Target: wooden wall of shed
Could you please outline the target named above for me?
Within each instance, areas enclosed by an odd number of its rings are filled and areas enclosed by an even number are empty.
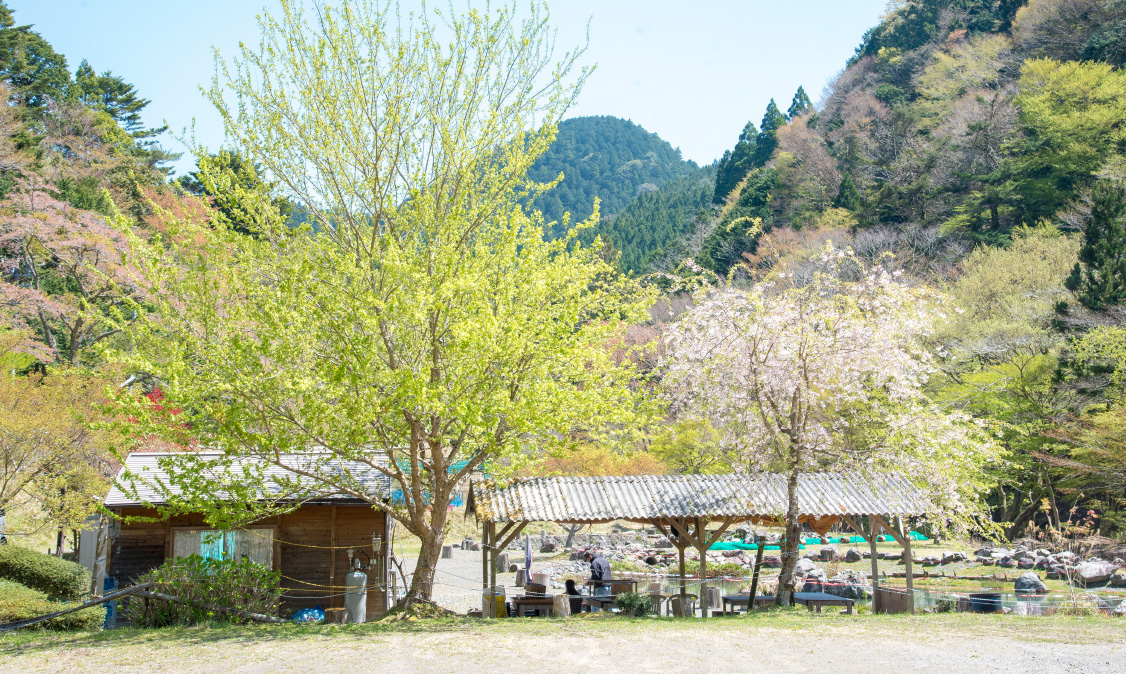
[[[343,587],[348,568],[347,547],[358,548],[370,556],[373,531],[384,539],[378,569],[387,569],[386,519],[383,514],[366,505],[307,505],[292,513],[258,522],[255,526],[276,525],[275,568],[281,572],[285,597],[282,603],[283,615],[318,605],[323,608],[344,607]],[[180,515],[166,521],[139,523],[123,523],[111,549],[109,575],[116,577],[120,587],[128,586],[139,576],[163,563],[171,553],[171,531],[178,527],[206,527],[202,515]],[[368,619],[385,613],[387,595],[383,589],[368,589]],[[119,511],[122,516],[155,516],[155,511],[138,508],[124,508]],[[368,572],[370,585],[380,581],[373,570]],[[335,552],[331,547],[333,543],[333,511],[335,507]],[[367,556],[358,555],[366,564]]]

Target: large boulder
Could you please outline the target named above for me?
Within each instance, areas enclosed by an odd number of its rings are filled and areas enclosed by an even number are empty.
[[[863,557],[862,553],[856,548],[851,548],[846,551],[843,559],[847,562],[857,562],[862,561]]]
[[[1044,584],[1036,573],[1030,571],[1021,575],[1014,583],[1014,591],[1018,594],[1041,594],[1047,592],[1047,586]]]
[[[942,563],[944,564],[967,561],[967,558],[965,554],[959,551],[944,551],[942,554]]]
[[[871,589],[864,574],[851,570],[845,570],[840,572],[824,584],[824,592],[837,596],[858,600],[865,599],[871,595]]]
[[[795,566],[795,574],[799,577],[803,577],[810,572],[818,568],[814,563],[814,562],[807,558],[799,559]]]
[[[837,561],[839,557],[839,551],[836,545],[826,545],[821,548],[819,555],[820,561],[829,562]]]
[[[770,555],[766,555],[763,559],[762,565],[766,568],[780,568],[782,564],[780,556]]]
[[[998,561],[999,566],[1006,568],[1016,568],[1017,562],[1014,557],[1006,557]]]
[[[819,552],[811,549],[804,553],[803,558],[809,560],[815,560],[813,561],[819,560]]]
[[[1020,569],[1031,569],[1035,567],[1036,562],[1030,558],[1026,557],[1019,560],[1018,559],[1017,566]]]
[[[1118,569],[1109,579],[1110,585],[1117,587],[1126,587],[1126,569]]]
[[[825,571],[821,569],[815,569],[805,574],[804,581],[802,588],[802,592],[819,592],[826,591],[826,581],[827,575]]]
[[[555,552],[557,548],[557,544],[553,541],[549,540],[545,540],[540,546],[539,551],[542,553],[551,553]]]
[[[1116,572],[1116,567],[1112,564],[1100,561],[1091,561],[1078,564],[1075,576],[1077,582],[1085,587],[1091,585],[1106,582]]]

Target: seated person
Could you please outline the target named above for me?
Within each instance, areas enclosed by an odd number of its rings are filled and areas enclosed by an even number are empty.
[[[575,581],[572,579],[567,579],[565,583],[565,594],[569,595],[578,596],[582,594],[577,587]]]

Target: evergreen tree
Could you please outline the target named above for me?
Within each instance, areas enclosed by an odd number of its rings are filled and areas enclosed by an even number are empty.
[[[833,205],[838,208],[844,208],[854,212],[859,209],[861,202],[860,194],[850,173],[845,172],[842,177],[837,196],[834,201]]]
[[[787,119],[792,120],[812,108],[812,103],[803,86],[799,86],[793,98],[787,113]]]
[[[45,106],[48,99],[58,100],[63,97],[70,83],[70,76],[65,57],[58,53],[37,33],[31,30],[31,26],[16,26],[12,11],[0,0],[0,77],[9,84],[16,102],[31,108],[40,108]]]
[[[763,117],[752,160],[753,168],[758,168],[766,164],[770,159],[776,146],[776,131],[787,123],[787,119],[781,112],[772,97],[769,103]]]
[[[751,169],[751,162],[754,155],[758,136],[758,131],[752,122],[748,122],[745,126],[740,135],[734,150],[726,151],[719,162],[713,199],[713,203],[723,203],[728,196]]]
[[[98,75],[90,65],[87,60],[83,60],[75,74],[75,91],[78,100],[92,109],[105,111],[127,131],[135,135],[139,132],[148,134],[150,130],[144,130],[141,121],[140,113],[151,101],[139,97],[134,86],[108,71]]]
[[[1084,242],[1079,254],[1079,258],[1066,284],[1084,305],[1096,309],[1126,302],[1126,186],[1104,183],[1095,187],[1090,220],[1084,230]]]

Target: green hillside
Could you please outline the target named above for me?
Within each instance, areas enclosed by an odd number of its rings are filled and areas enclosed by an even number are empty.
[[[655,134],[630,121],[610,116],[569,118],[559,124],[557,138],[547,152],[536,161],[529,173],[529,177],[539,182],[550,182],[563,173],[564,179],[555,188],[537,197],[533,203],[534,208],[542,211],[547,221],[561,223],[564,213],[569,212],[573,221],[584,219],[591,214],[595,198],[600,199],[600,214],[604,218],[621,213],[638,196],[655,191],[670,181],[697,170],[695,163],[683,160],[678,150]],[[556,237],[563,232],[557,225],[550,234]]]

